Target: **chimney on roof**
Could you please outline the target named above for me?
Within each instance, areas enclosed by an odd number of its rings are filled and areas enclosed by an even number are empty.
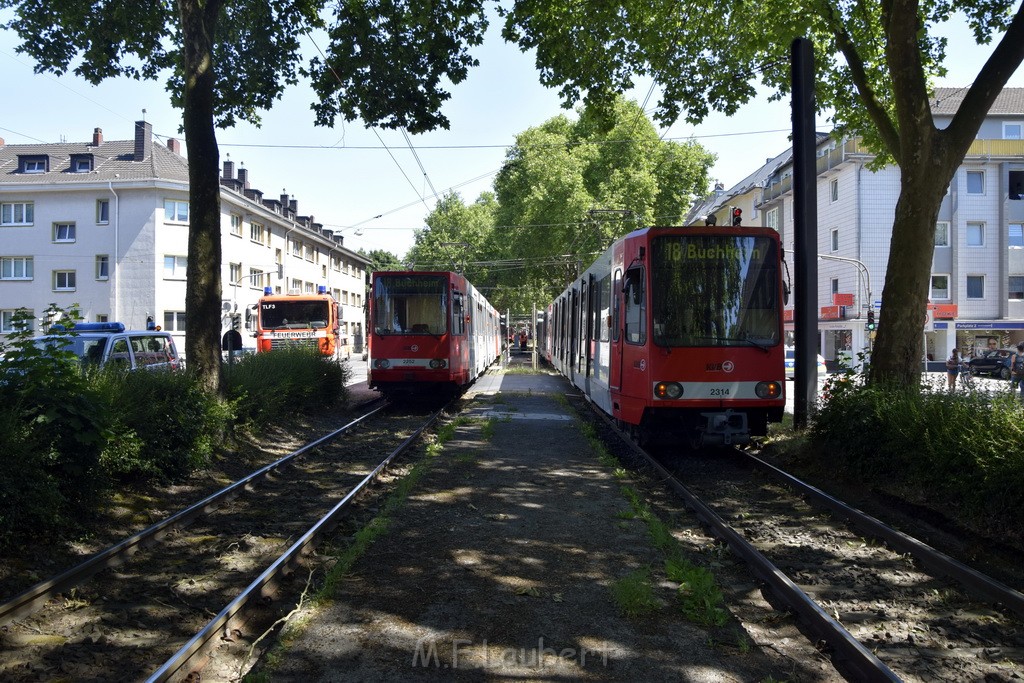
[[[96,147],[103,143],[103,136],[102,129],[98,127],[94,128],[92,142],[92,146]]]
[[[139,162],[151,157],[152,145],[152,127],[151,123],[144,121],[136,121],[135,126],[134,155],[133,160]]]
[[[228,159],[224,161],[223,168],[223,178],[229,180],[234,179],[234,163]]]
[[[248,171],[243,167],[239,167],[237,174],[237,179],[241,182],[243,190],[250,189],[248,178]]]
[[[172,152],[180,156],[181,154],[181,145],[180,141],[174,138],[169,138],[167,142],[167,148]]]
[[[287,215],[289,204],[289,196],[287,193],[283,193],[280,195],[281,213],[283,215]]]
[[[289,210],[293,215],[297,215],[297,199],[294,198],[289,201],[288,206]]]

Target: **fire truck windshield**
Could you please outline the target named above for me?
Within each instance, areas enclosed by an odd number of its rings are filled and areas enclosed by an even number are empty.
[[[283,301],[264,302],[260,303],[260,325],[262,329],[270,330],[279,329],[322,329],[328,326],[330,319],[329,303],[323,300],[309,301]]]

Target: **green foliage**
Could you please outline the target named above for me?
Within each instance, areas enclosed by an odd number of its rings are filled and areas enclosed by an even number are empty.
[[[958,394],[847,380],[834,388],[814,418],[809,437],[814,452],[826,452],[839,474],[885,487],[900,486],[900,490],[949,513],[1000,530],[1019,530],[1024,522],[1024,408],[1010,392],[994,396],[978,393]]]
[[[696,143],[679,144],[661,141],[651,122],[636,103],[614,97],[608,117],[584,107],[575,122],[561,115],[519,134],[494,182],[494,194],[485,193],[468,205],[456,194],[446,195],[427,219],[428,228],[416,234],[416,243],[408,257],[420,269],[459,269],[464,263],[467,277],[485,292],[497,309],[528,314],[534,305],[545,306],[581,269],[585,269],[613,240],[637,228],[654,224],[679,224],[694,199],[704,194],[714,157]]]
[[[626,616],[632,618],[643,617],[656,611],[661,606],[655,596],[648,570],[641,569],[613,582],[611,586],[612,595],[621,612]]]
[[[712,573],[705,569],[692,564],[680,558],[670,558],[665,561],[666,573],[669,579],[680,584],[677,595],[683,613],[694,622],[704,625],[723,626],[728,620],[729,613],[722,607],[724,599]]]
[[[372,272],[401,269],[402,263],[398,256],[386,250],[377,249],[367,252],[361,248],[359,254],[368,258],[370,261],[369,271]]]
[[[93,505],[105,479],[99,463],[108,424],[95,391],[85,380],[76,357],[61,340],[69,338],[71,333],[58,333],[54,342],[45,349],[34,345],[30,314],[22,308],[14,316],[15,332],[8,335],[0,365],[0,403],[3,407],[3,463],[0,467],[0,496],[4,511],[0,515],[0,539],[17,539],[25,530],[23,524],[38,524],[45,530],[78,517]],[[78,318],[77,308],[64,310],[52,305],[47,316],[69,329]]]
[[[348,397],[345,385],[348,370],[340,361],[324,356],[313,349],[295,347],[246,356],[232,366],[227,376],[228,395],[235,404],[236,419],[242,424],[261,425],[272,424],[283,416],[313,412],[341,403]]]
[[[102,396],[106,413],[111,422],[110,432],[100,461],[108,475],[120,481],[136,481],[154,478],[163,481],[180,480],[209,463],[216,447],[221,443],[224,430],[230,416],[229,406],[203,390],[195,377],[189,373],[175,372],[121,372],[111,368],[90,372],[93,385]]]

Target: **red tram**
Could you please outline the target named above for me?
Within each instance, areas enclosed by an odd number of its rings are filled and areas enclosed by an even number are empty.
[[[370,307],[368,378],[369,387],[389,397],[429,396],[441,390],[453,393],[465,388],[499,357],[501,338],[499,315],[491,304],[461,274],[449,272],[401,271],[382,271],[373,274]]]
[[[542,355],[596,404],[641,442],[685,439],[690,446],[741,444],[767,432],[767,423],[781,421],[785,405],[784,384],[783,305],[788,288],[782,280],[782,250],[778,233],[770,228],[734,226],[647,227],[620,238],[545,310]]]

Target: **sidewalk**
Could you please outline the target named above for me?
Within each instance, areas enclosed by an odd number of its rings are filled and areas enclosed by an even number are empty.
[[[268,676],[275,681],[338,681],[550,679],[622,680],[755,681],[770,675],[791,680],[804,663],[785,662],[784,671],[756,646],[737,647],[739,624],[709,630],[685,620],[675,602],[675,586],[660,580],[662,558],[650,541],[644,523],[634,517],[611,468],[601,464],[561,396],[574,391],[563,379],[547,374],[505,374],[491,370],[468,393],[464,418],[383,534],[356,564],[353,575],[343,582],[334,603],[306,616],[304,629],[283,649],[280,662]],[[622,616],[611,591],[612,585],[635,571],[649,569],[661,607],[649,616],[632,619]]]

